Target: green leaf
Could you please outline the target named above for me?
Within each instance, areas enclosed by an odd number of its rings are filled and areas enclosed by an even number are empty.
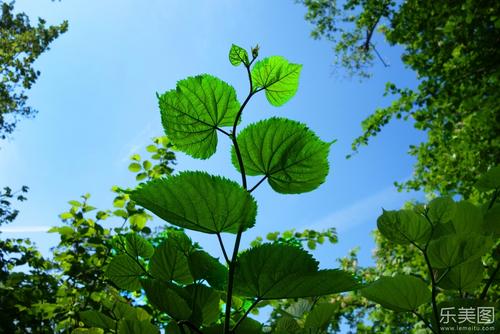
[[[492,168],[481,177],[475,185],[477,189],[483,192],[490,191],[488,190],[500,189],[500,166],[497,166]]]
[[[278,334],[294,334],[301,333],[301,328],[298,324],[296,320],[289,316],[283,316],[277,320],[277,322],[275,330],[273,333]]]
[[[248,297],[256,297],[263,300],[270,299],[292,298],[318,296],[352,290],[357,287],[357,282],[349,273],[338,270],[326,270],[318,271],[318,263],[305,251],[297,247],[281,244],[263,244],[243,252],[238,259],[238,265],[235,272],[235,283],[234,290],[237,295]]]
[[[199,284],[188,285],[184,290],[191,296],[190,304],[193,305],[193,312],[190,319],[194,324],[208,326],[216,322],[219,318],[221,310],[219,305],[221,297],[219,293],[215,290],[206,286]]]
[[[249,62],[248,54],[246,50],[234,44],[232,44],[229,54],[229,59],[230,63],[234,66],[238,66],[242,63],[247,66],[248,66]]]
[[[150,258],[154,254],[154,249],[152,245],[145,239],[136,233],[128,233],[125,239],[125,247],[128,253],[133,256],[136,257]]]
[[[168,284],[160,280],[154,279],[146,279],[142,281],[142,285],[146,293],[148,300],[156,307],[176,320],[188,320],[192,311],[188,304],[188,302],[182,297]]]
[[[484,223],[483,227],[484,229],[487,233],[491,233],[495,236],[500,236],[500,205],[495,205],[485,213],[484,218]]]
[[[152,153],[157,152],[158,150],[158,148],[154,145],[150,144],[152,145],[148,145],[146,148],[146,151]]]
[[[262,328],[262,324],[252,318],[246,317],[240,324],[233,334],[263,334]],[[203,334],[221,334],[224,330],[223,325],[217,325],[209,327],[203,329]]]
[[[446,223],[453,219],[455,215],[455,202],[451,198],[447,197],[441,197],[433,200],[429,203],[428,208],[428,216],[431,221],[435,224],[442,223]]]
[[[207,159],[215,153],[217,145],[217,128],[233,125],[240,107],[234,88],[218,78],[206,74],[179,81],[175,90],[168,91],[159,97],[159,103],[162,119],[162,123],[166,133],[176,148],[195,158]]]
[[[427,249],[427,253],[431,264],[433,268],[443,268],[452,267],[480,257],[488,251],[492,245],[492,241],[491,238],[476,234],[471,233],[469,234],[454,234],[446,235],[430,242]]]
[[[88,311],[79,312],[80,320],[86,325],[90,327],[96,327],[106,329],[115,329],[115,321],[108,316],[102,313],[97,311],[90,310]]]
[[[451,268],[441,280],[439,284],[442,288],[449,290],[456,290],[461,291],[474,292],[477,287],[481,284],[483,278],[484,270],[481,259],[476,259],[476,260],[463,263],[452,268]]]
[[[368,299],[382,305],[384,307],[398,312],[403,311],[413,311],[419,306],[430,301],[431,299],[431,292],[426,283],[419,278],[408,275],[397,275],[393,277],[383,277],[370,284],[361,290],[362,295]]]
[[[145,320],[151,320],[151,316],[143,309],[138,307],[133,307],[127,302],[118,300],[112,305],[112,309],[114,316],[118,319],[122,319],[142,321]]]
[[[290,100],[297,92],[302,65],[290,63],[284,58],[279,56],[273,56],[257,62],[251,72],[251,77],[254,91],[265,89],[266,93],[266,97],[270,104],[274,106],[281,106]]]
[[[104,334],[104,332],[102,329],[98,328],[76,328],[70,332],[72,333],[70,334]]]
[[[177,176],[150,181],[131,192],[131,199],[170,223],[182,227],[206,233],[218,233],[223,232],[236,233],[241,229],[245,230],[255,224],[257,206],[252,196],[235,182],[218,176],[212,176],[203,172],[183,172]]]
[[[383,214],[378,218],[377,223],[378,228],[383,235],[392,242],[400,244],[421,243],[427,242],[431,234],[431,225],[424,217],[411,210],[387,211],[383,210]]]
[[[480,208],[466,201],[461,201],[456,204],[456,212],[452,222],[455,229],[458,233],[476,233],[481,234],[483,231],[483,217],[482,212]]]
[[[169,237],[155,250],[150,262],[150,272],[152,276],[161,280],[174,281],[181,283],[191,283],[193,280],[189,269],[187,255],[181,251],[173,238]]]
[[[205,251],[195,251],[190,254],[188,259],[190,271],[195,281],[203,279],[207,281],[210,285],[216,289],[221,290],[225,290],[227,283],[228,269],[217,260]]]
[[[159,329],[152,324],[148,321],[136,321],[124,319],[120,320],[118,328],[118,334],[158,334],[160,333]]]
[[[113,258],[109,264],[106,272],[106,276],[114,283],[119,287],[126,290],[133,291],[138,291],[141,287],[139,280],[141,276],[145,274],[142,268],[131,258],[125,254],[120,254]]]
[[[251,176],[262,175],[266,176],[271,187],[279,193],[301,193],[311,191],[315,189],[324,182],[329,171],[328,158],[330,143],[323,142],[309,129],[304,124],[283,118],[271,118],[250,125],[241,131],[237,138],[246,174]],[[232,163],[239,171],[239,165],[234,146],[232,152]]]
[[[132,163],[131,163],[128,168],[129,170],[130,171],[135,173],[140,171],[142,168],[142,166],[138,163],[134,163],[136,162]]]
[[[324,303],[315,306],[312,311],[308,315],[304,325],[304,329],[309,333],[320,332],[325,331],[331,322],[332,318],[339,309],[338,304],[328,303]]]

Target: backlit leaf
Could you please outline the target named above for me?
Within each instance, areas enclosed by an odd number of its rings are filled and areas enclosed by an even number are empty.
[[[126,290],[133,291],[139,290],[141,286],[139,280],[141,276],[145,274],[144,271],[139,264],[127,255],[125,254],[120,254],[113,258],[108,266],[106,273],[107,277],[114,283],[119,287]]]
[[[131,233],[126,236],[125,241],[125,247],[128,253],[133,256],[136,257],[150,258],[154,254],[154,249],[152,245],[145,239],[136,233]]]
[[[150,181],[131,192],[131,200],[151,211],[161,218],[172,224],[189,229],[207,233],[218,233],[222,232],[237,233],[240,228],[244,230],[254,225],[256,214],[256,204],[252,196],[235,182],[218,176],[212,176],[203,172],[184,172],[176,176]]]
[[[427,251],[428,257],[433,268],[443,268],[452,267],[465,262],[479,258],[488,251],[492,244],[491,238],[476,234],[471,233],[469,234],[454,234],[446,235],[430,242]]]
[[[397,275],[393,277],[383,277],[370,284],[361,290],[362,295],[368,299],[382,305],[384,307],[396,311],[413,311],[419,306],[430,301],[431,297],[431,292],[425,282],[419,278],[408,275]]]
[[[387,211],[384,210],[382,215],[378,218],[377,223],[378,228],[385,237],[391,241],[400,244],[405,244],[425,242],[429,239],[431,232],[431,225],[424,217],[411,210]]]
[[[229,58],[230,62],[233,66],[237,66],[241,64],[242,63],[248,66],[249,62],[248,54],[246,50],[234,44],[232,44],[229,54]]]
[[[283,118],[271,118],[250,125],[241,131],[237,138],[239,144],[246,175],[266,175],[271,188],[280,193],[301,193],[311,191],[315,189],[324,182],[329,170],[328,157],[330,144],[322,141],[309,129],[304,124]],[[233,146],[232,153],[232,163],[239,170],[238,160]]]
[[[168,91],[159,97],[159,103],[163,126],[167,135],[177,149],[196,158],[207,159],[215,153],[218,141],[216,132],[218,127],[232,126],[240,107],[234,88],[223,81],[210,75],[204,74],[179,81],[175,90]]]
[[[150,273],[156,278],[168,281],[175,281],[181,283],[191,283],[193,280],[189,268],[187,255],[181,251],[173,238],[168,237],[154,252],[150,262]]]
[[[273,56],[257,62],[251,72],[251,76],[254,90],[265,89],[267,99],[272,106],[281,106],[290,100],[295,94],[298,88],[300,72],[301,72],[302,65],[290,63],[284,58],[279,56]]]

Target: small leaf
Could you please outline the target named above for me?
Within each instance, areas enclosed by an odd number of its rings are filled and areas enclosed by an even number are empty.
[[[230,63],[234,66],[238,66],[242,63],[247,66],[248,66],[249,62],[248,54],[246,50],[234,44],[232,44],[229,54],[229,59]]]
[[[125,247],[128,253],[133,256],[136,257],[150,258],[154,254],[154,249],[152,245],[145,239],[136,233],[131,233],[126,236],[126,240]]]
[[[431,234],[431,225],[424,217],[411,210],[387,211],[384,210],[382,215],[377,220],[377,226],[380,232],[389,240],[395,243],[402,244],[419,243],[423,243],[427,242]]]
[[[400,311],[412,311],[417,309],[421,305],[430,301],[431,297],[431,292],[427,286],[427,284],[419,278],[408,275],[397,275],[393,277],[383,277],[370,284],[361,290],[362,295],[366,298],[379,304],[386,308],[399,312]]]
[[[139,264],[138,264],[126,254],[121,254],[113,258],[107,268],[106,275],[109,279],[119,287],[126,290],[131,291],[135,291],[139,290],[141,286],[139,281],[140,277],[144,274],[144,271]]]
[[[266,97],[270,104],[274,106],[281,106],[290,100],[297,92],[302,65],[290,63],[284,58],[279,56],[273,56],[257,62],[251,71],[251,75],[254,91],[265,89],[266,93]]]
[[[237,233],[241,228],[244,230],[254,225],[256,214],[256,204],[251,195],[235,182],[221,177],[213,176],[203,172],[184,172],[176,176],[150,181],[131,192],[131,198],[138,204],[153,212],[161,218],[172,224],[182,227],[206,233],[218,233],[222,232]]]
[[[233,126],[240,107],[234,88],[218,78],[206,74],[179,81],[175,90],[168,91],[159,97],[159,103],[162,119],[162,123],[166,133],[177,149],[195,158],[206,159],[215,153],[217,145],[217,127]]]
[[[129,170],[130,171],[135,173],[140,171],[142,168],[142,166],[138,163],[131,163],[128,168]]]
[[[266,176],[271,187],[277,192],[286,194],[293,193],[301,193],[311,191],[320,186],[325,180],[329,170],[328,157],[330,144],[322,141],[309,129],[304,124],[283,118],[271,118],[250,125],[241,131],[237,138],[246,174],[251,176],[262,175]],[[239,171],[239,165],[234,146],[232,152],[232,163]]]
[[[146,148],[146,151],[152,153],[157,152],[157,150],[158,150],[156,146],[151,144],[152,145],[148,145]]]

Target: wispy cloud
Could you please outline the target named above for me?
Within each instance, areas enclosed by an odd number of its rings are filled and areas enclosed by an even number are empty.
[[[396,188],[392,186],[382,190],[355,203],[346,207],[333,212],[320,220],[304,228],[320,230],[335,227],[338,232],[344,232],[358,226],[374,222],[381,212],[381,208],[396,209],[394,206],[398,205],[402,199],[402,194],[397,192]]]
[[[129,162],[129,158],[135,153],[139,151],[155,136],[163,135],[160,133],[153,133],[153,126],[151,122],[150,122],[139,132],[126,144],[122,147],[120,151],[125,153],[121,153],[119,160],[116,162],[119,164],[123,164]]]
[[[39,225],[35,226],[28,226],[8,227],[0,227],[0,232],[5,233],[45,233],[52,227],[50,226],[42,226]]]

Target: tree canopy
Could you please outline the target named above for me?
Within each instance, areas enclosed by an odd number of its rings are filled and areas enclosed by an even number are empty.
[[[473,193],[473,185],[481,174],[500,163],[500,108],[499,104],[500,48],[500,4],[496,1],[425,1],[413,0],[398,2],[384,0],[366,1],[347,1],[342,4],[327,0],[300,0],[307,8],[306,19],[314,24],[313,37],[319,38],[323,37],[333,42],[338,64],[345,66],[352,74],[369,75],[369,67],[380,55],[374,36],[379,32],[390,45],[403,47],[401,59],[408,68],[416,72],[419,82],[417,88],[399,87],[393,83],[387,83],[386,93],[395,96],[391,106],[379,108],[362,123],[363,133],[352,143],[352,149],[356,151],[378,133],[394,118],[412,119],[416,129],[427,132],[427,140],[410,146],[409,153],[417,158],[412,179],[399,185],[401,189],[462,195],[469,198]]]
[[[61,34],[67,31],[68,25],[66,21],[59,25],[48,26],[43,18],[39,18],[36,25],[31,24],[28,16],[24,13],[14,13],[14,2],[8,3],[1,0],[0,37],[0,71],[1,75],[0,86],[0,139],[4,139],[8,135],[14,131],[16,124],[20,117],[33,117],[36,110],[27,104],[26,90],[30,89],[40,75],[40,71],[36,70],[33,65],[37,58],[48,49],[50,44]]]

